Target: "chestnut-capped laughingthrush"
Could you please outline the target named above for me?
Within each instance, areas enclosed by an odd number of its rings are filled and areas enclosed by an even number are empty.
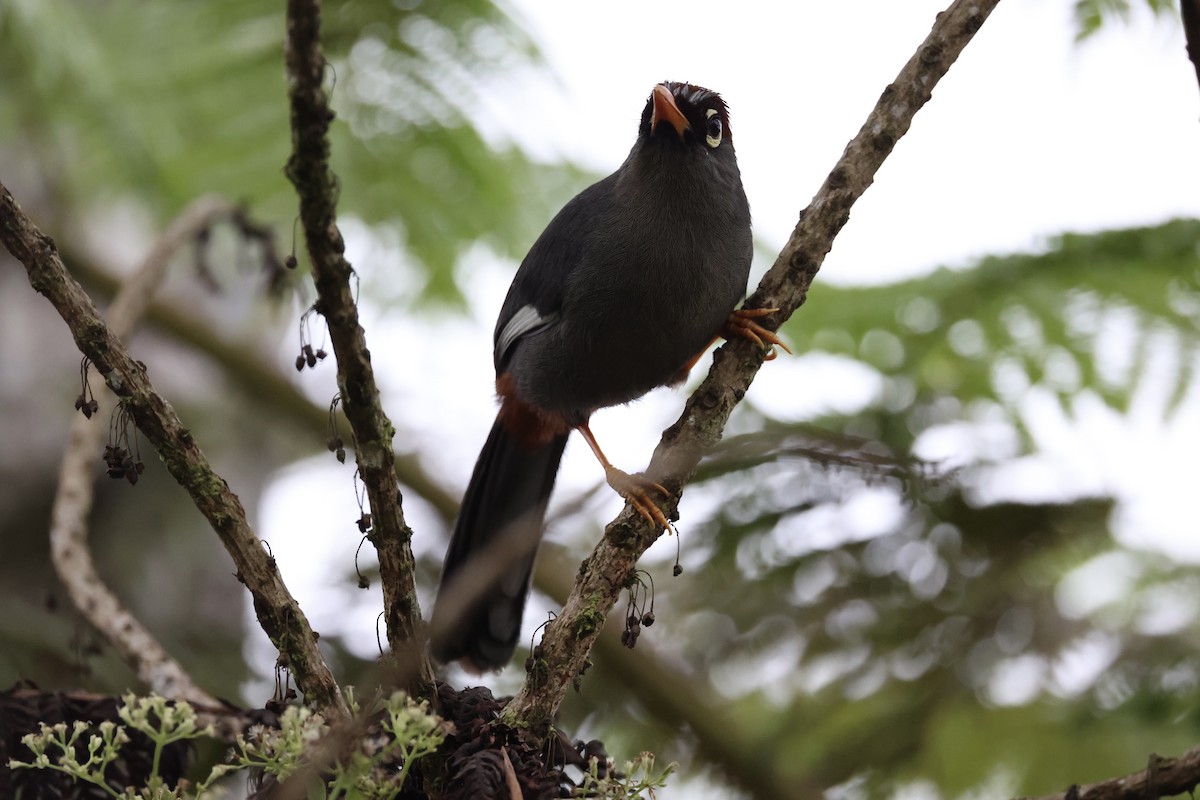
[[[441,661],[459,660],[473,670],[499,669],[509,661],[516,644],[545,511],[569,432],[579,430],[605,469],[607,482],[644,516],[662,528],[669,524],[653,498],[667,491],[642,475],[630,475],[610,465],[587,426],[591,414],[600,408],[626,403],[657,387],[681,382],[705,350],[720,336],[742,335],[761,344],[781,342],[753,320],[763,311],[734,311],[745,292],[752,252],[750,212],[735,155],[726,105],[716,92],[686,83],[666,82],[655,86],[645,105],[633,147],[619,170],[573,197],[551,221],[522,262],[501,309],[494,335],[494,358],[500,409],[470,480],[447,554],[431,622],[433,653]]]

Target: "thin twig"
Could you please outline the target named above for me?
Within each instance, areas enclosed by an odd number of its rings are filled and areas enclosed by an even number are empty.
[[[383,410],[351,284],[353,269],[343,256],[344,244],[336,222],[337,179],[329,167],[328,127],[333,117],[322,83],[326,64],[320,40],[320,0],[287,0],[287,67],[293,148],[286,171],[300,198],[300,214],[318,297],[315,309],[325,317],[338,366],[338,381],[345,415],[354,433],[356,462],[368,496],[373,527],[370,538],[378,553],[388,639],[401,683],[416,697],[434,697],[432,669],[425,655],[425,636],[415,585],[415,562],[411,549],[411,531],[404,518],[392,446],[394,428]]]
[[[104,426],[97,420],[80,414],[73,417],[51,514],[50,545],[52,562],[75,607],[116,649],[153,692],[174,700],[186,700],[194,704],[217,707],[221,703],[198,687],[184,669],[132,613],[122,605],[97,573],[88,544],[88,519],[94,499],[94,467]],[[109,312],[109,327],[115,337],[128,337],[163,280],[172,255],[199,231],[209,228],[216,220],[233,212],[235,207],[222,198],[210,196],[198,199],[188,206],[159,239],[136,272],[123,284]]]
[[[780,308],[773,325],[777,327],[803,303],[808,289],[834,239],[848,219],[851,206],[873,181],[874,176],[897,142],[906,133],[915,114],[930,98],[933,89],[1000,0],[957,0],[938,16],[928,37],[881,96],[859,133],[851,142],[801,217],[785,247],[746,304],[750,308]],[[583,667],[591,646],[643,552],[657,539],[659,532],[627,507],[607,528],[603,538],[581,569],[580,576],[561,614],[546,627],[542,642],[543,658],[504,713],[515,722],[545,733],[566,693]],[[673,512],[683,487],[690,479],[702,455],[718,442],[730,413],[744,395],[763,360],[763,354],[748,342],[736,341],[719,348],[707,378],[690,397],[679,420],[665,432],[647,471],[650,477],[674,491],[665,511]]]
[[[69,328],[80,352],[87,356],[113,392],[122,398],[128,414],[162,459],[169,473],[187,492],[214,529],[238,567],[238,576],[251,593],[258,621],[277,648],[308,700],[332,721],[349,716],[346,704],[319,650],[311,627],[250,525],[239,499],[212,467],[169,403],[153,388],[144,365],[132,358],[123,342],[110,331],[87,294],[68,273],[53,242],[28,219],[5,186],[0,183],[0,241],[26,269],[30,285],[49,300]]]

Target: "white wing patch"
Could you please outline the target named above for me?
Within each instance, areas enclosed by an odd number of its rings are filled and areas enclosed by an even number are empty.
[[[553,313],[546,316],[541,316],[531,304],[520,307],[499,333],[496,339],[494,351],[495,364],[499,365],[511,347],[520,337],[544,328],[557,320],[559,314]]]

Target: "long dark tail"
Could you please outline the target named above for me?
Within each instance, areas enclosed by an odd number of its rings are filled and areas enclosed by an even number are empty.
[[[516,646],[538,544],[541,539],[545,513],[567,439],[564,434],[535,449],[528,449],[503,427],[498,417],[480,454],[468,486],[445,559],[441,580],[431,619],[433,657],[444,662],[462,659],[468,667],[480,671],[500,669],[509,662]]]

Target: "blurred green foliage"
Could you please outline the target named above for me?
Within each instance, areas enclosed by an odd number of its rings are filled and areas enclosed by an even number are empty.
[[[820,351],[859,360],[881,373],[890,396],[914,395],[909,420],[939,397],[952,397],[961,407],[976,403],[1012,406],[1033,384],[1048,389],[1065,402],[1081,392],[1093,392],[1114,408],[1126,410],[1140,384],[1149,349],[1157,343],[1169,345],[1180,367],[1174,379],[1173,406],[1179,403],[1194,377],[1195,360],[1190,357],[1200,339],[1200,306],[1196,302],[1198,221],[1178,219],[1161,227],[1107,232],[1095,235],[1066,234],[1049,243],[1045,253],[988,257],[968,270],[940,269],[933,274],[895,284],[862,288],[841,288],[819,281],[812,287],[810,301],[786,328],[801,352]],[[1133,351],[1126,358],[1104,333],[1119,330],[1120,347]]]
[[[1122,22],[1127,21],[1132,11],[1130,0],[1075,0],[1074,13],[1077,29],[1077,40],[1083,40],[1095,34],[1109,21],[1115,19]],[[1178,8],[1175,0],[1144,0],[1143,4],[1158,17],[1177,12]]]
[[[1195,365],[1200,339],[1200,220],[1176,220],[1155,227],[1058,237],[1042,253],[989,257],[973,265],[882,286],[847,288],[818,282],[785,330],[799,353],[833,353],[869,368],[881,378],[881,391],[866,407],[797,422],[778,421],[742,404],[741,434],[727,438],[702,466],[692,489],[720,498],[710,519],[683,522],[683,578],[669,581],[658,567],[657,622],[649,646],[690,667],[687,678],[676,677],[680,699],[717,692],[730,736],[801,787],[835,788],[835,796],[875,798],[922,786],[939,796],[1041,794],[1142,769],[1150,752],[1178,754],[1200,741],[1200,666],[1194,657],[1200,608],[1200,574],[1162,554],[1130,548],[1112,537],[1113,498],[1065,496],[1055,502],[981,501],[988,468],[1039,451],[1040,442],[1023,427],[1022,397],[1033,390],[1050,392],[1069,408],[1089,392],[1123,415],[1147,378],[1141,367],[1152,355],[1168,353],[1175,368],[1156,377],[1171,384],[1160,410],[1168,419],[1196,397]],[[1010,426],[1016,450],[981,455],[952,471],[920,460],[913,449],[931,430],[985,424]],[[750,786],[740,762],[730,762],[733,779]]]
[[[85,210],[132,198],[162,224],[198,195],[209,191],[244,200],[260,218],[276,224],[286,248],[297,204],[282,169],[291,149],[282,58],[283,4],[272,0],[210,0],[182,3],[148,3],[131,0],[14,0],[0,4],[0,140],[9,152],[28,159],[59,207]],[[479,129],[487,114],[483,85],[500,73],[539,62],[535,46],[503,7],[487,0],[452,0],[438,3],[349,2],[330,4],[324,15],[325,45],[330,68],[326,79],[339,120],[331,129],[333,165],[341,183],[340,213],[389,230],[425,276],[424,296],[448,301],[458,298],[452,267],[468,246],[483,243],[502,255],[517,256],[540,229],[549,208],[566,197],[579,176],[568,169],[540,167],[514,146],[491,146]]]

